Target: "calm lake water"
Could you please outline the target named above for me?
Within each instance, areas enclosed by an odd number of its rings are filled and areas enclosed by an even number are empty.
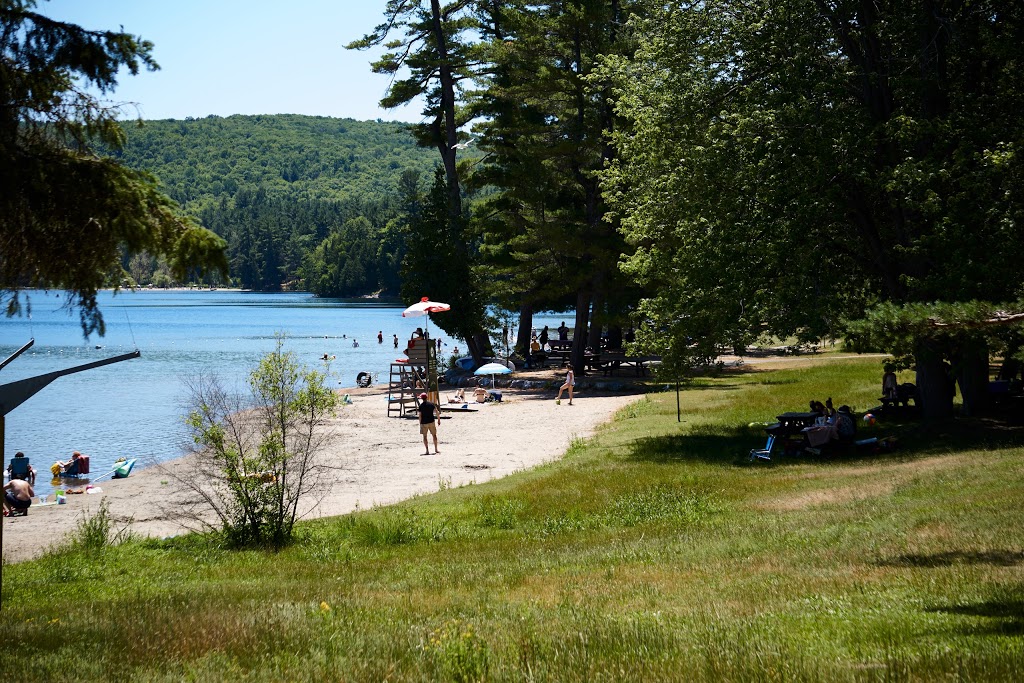
[[[276,332],[287,333],[286,349],[294,352],[302,364],[323,369],[322,354],[337,356],[330,364],[331,385],[340,388],[354,386],[358,372],[379,373],[379,381],[386,382],[391,361],[403,356],[404,342],[424,320],[401,317],[402,306],[323,299],[302,293],[268,294],[231,291],[141,291],[101,294],[100,303],[107,325],[107,335],[84,340],[76,312],[61,307],[65,299],[52,292],[30,292],[32,317],[0,318],[0,361],[33,337],[36,344],[0,372],[1,384],[139,350],[142,357],[59,378],[7,416],[3,467],[18,450],[25,451],[39,471],[37,492],[50,493],[49,468],[56,459],[67,460],[75,449],[90,455],[93,476],[108,472],[118,456],[167,459],[183,455],[181,418],[187,397],[182,379],[203,372],[216,374],[229,386],[245,387],[245,377],[261,356],[274,349]],[[445,338],[444,351],[450,354],[457,342]],[[396,333],[401,341],[397,353],[391,337]],[[377,344],[377,331],[384,332],[384,344]]]

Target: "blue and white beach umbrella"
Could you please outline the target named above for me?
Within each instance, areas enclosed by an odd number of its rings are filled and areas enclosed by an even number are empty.
[[[494,375],[501,374],[511,374],[512,370],[505,366],[499,363],[491,362],[480,367],[475,370],[474,375],[480,376],[485,375],[492,375],[492,388],[494,385]]]

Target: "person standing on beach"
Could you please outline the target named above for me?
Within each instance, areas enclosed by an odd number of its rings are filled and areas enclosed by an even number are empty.
[[[567,370],[567,373],[565,383],[560,387],[558,395],[556,399],[556,405],[560,404],[562,394],[567,388],[569,399],[569,405],[572,405],[574,393],[574,386],[575,382],[574,377],[574,371],[572,367],[569,363],[565,363],[563,367]]]
[[[432,435],[435,449],[435,455],[439,453],[438,447],[437,422],[440,416],[438,406],[426,399],[429,398],[425,392],[419,395],[420,402],[418,408],[419,415],[420,431],[422,436],[425,449],[425,455],[429,455],[428,433]]]
[[[563,320],[557,330],[559,337],[559,341],[563,342],[568,340],[568,329]]]
[[[548,325],[545,325],[539,337],[540,349],[542,351],[546,350],[549,339]]]

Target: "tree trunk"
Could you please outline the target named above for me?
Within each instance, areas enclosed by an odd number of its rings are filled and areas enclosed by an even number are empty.
[[[489,334],[486,332],[479,332],[474,335],[474,340],[480,351],[483,356],[490,356],[492,357],[496,355]]]
[[[592,310],[590,318],[590,328],[587,337],[587,346],[592,349],[595,353],[599,352],[601,347],[601,335],[603,330],[603,326],[600,322],[602,317],[602,310],[604,302],[604,297],[599,293],[595,293],[593,297],[592,306]]]
[[[476,335],[467,335],[465,338],[468,352],[472,356],[475,366],[479,367],[479,366],[484,364],[483,358],[484,356],[484,352]]]
[[[623,339],[622,326],[618,324],[609,326],[607,347],[609,350],[614,349],[618,350],[623,348]]]
[[[927,421],[947,419],[953,415],[953,399],[954,387],[947,364],[943,360],[941,352],[934,344],[926,341],[919,341],[915,352],[917,397],[916,401],[920,405],[922,416]]]
[[[988,382],[989,362],[988,345],[983,339],[966,341],[958,350],[957,367],[957,382],[960,388],[963,404],[962,414],[970,416],[984,414],[989,402]]]
[[[582,376],[585,371],[585,354],[589,317],[590,300],[591,296],[588,291],[580,289],[577,296],[575,324],[570,362],[576,374]]]
[[[526,358],[530,351],[531,331],[532,327],[533,311],[532,305],[523,303],[520,308],[519,326],[516,339],[515,350],[522,358]]]
[[[441,155],[447,182],[449,205],[449,219],[454,225],[462,219],[461,188],[457,170],[455,145],[457,140],[454,79],[447,49],[447,39],[439,0],[431,0],[431,13],[432,25],[438,56],[438,79],[441,96],[439,118],[435,121],[438,148]],[[439,130],[443,123],[444,129]]]

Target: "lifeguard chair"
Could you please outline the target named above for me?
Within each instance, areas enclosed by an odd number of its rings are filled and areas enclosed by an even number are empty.
[[[415,412],[419,405],[418,395],[425,392],[433,403],[439,405],[437,378],[436,346],[434,341],[428,337],[409,340],[405,353],[407,357],[406,361],[392,363],[389,388],[388,417],[395,413],[400,417]]]

